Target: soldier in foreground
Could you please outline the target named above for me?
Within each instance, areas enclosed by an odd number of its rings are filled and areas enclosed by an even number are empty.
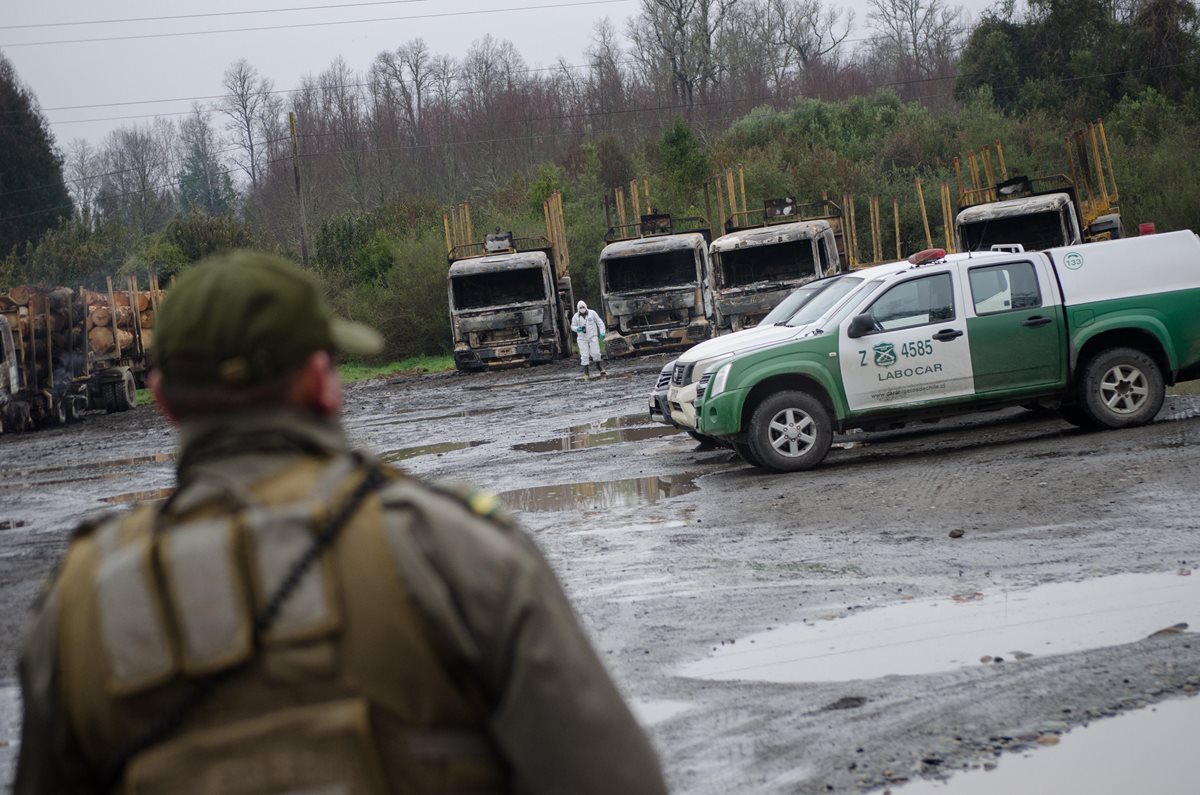
[[[165,302],[158,326],[152,389],[161,409],[181,427],[177,489],[169,500],[83,525],[76,535],[26,637],[20,664],[25,713],[15,792],[264,795],[268,793],[665,793],[657,757],[601,665],[548,565],[528,536],[502,517],[488,495],[463,498],[432,488],[347,447],[339,422],[341,388],[330,352],[370,353],[382,344],[375,331],[332,317],[305,273],[272,255],[240,252],[203,262],[181,278]]]

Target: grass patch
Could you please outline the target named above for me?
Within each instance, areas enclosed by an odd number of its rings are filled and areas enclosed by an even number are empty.
[[[338,366],[343,383],[352,383],[402,374],[420,374],[452,370],[455,366],[453,356],[418,356],[382,365],[368,365],[356,363],[344,363]]]
[[[151,391],[147,388],[145,388],[136,390],[136,406],[152,405],[155,402]]]
[[[1200,380],[1194,380],[1181,383],[1168,388],[1168,394],[1177,395],[1200,395]]]

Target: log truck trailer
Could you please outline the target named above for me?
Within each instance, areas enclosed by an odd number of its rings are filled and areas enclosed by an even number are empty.
[[[132,277],[126,290],[114,290],[111,277],[106,292],[40,287],[18,287],[0,295],[0,432],[14,432],[75,422],[88,410],[125,411],[136,405],[136,389],[145,383],[153,334],[151,328],[162,293],[153,277],[149,291],[140,291]]]

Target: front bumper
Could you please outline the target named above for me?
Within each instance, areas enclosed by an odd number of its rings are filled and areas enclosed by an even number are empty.
[[[711,338],[713,330],[706,320],[701,319],[685,327],[652,330],[625,334],[613,330],[608,333],[605,343],[605,354],[610,358],[662,352],[689,347],[694,344]]]
[[[694,430],[696,426],[696,417],[695,404],[697,392],[697,383],[692,383],[682,386],[671,386],[667,395],[667,400],[670,411],[670,416],[674,423],[682,427]]]
[[[705,397],[696,408],[696,430],[704,435],[716,437],[734,436],[742,432],[741,423],[741,413],[747,392],[744,388],[726,391],[714,397]]]
[[[456,368],[460,370],[473,370],[498,369],[553,362],[556,357],[556,346],[552,341],[475,349],[466,348],[456,349],[454,355]]]

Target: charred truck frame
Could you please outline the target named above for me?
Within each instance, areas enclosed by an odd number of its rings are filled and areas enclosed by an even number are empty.
[[[1009,176],[1000,142],[995,141],[995,161],[989,148],[967,156],[968,172],[964,183],[961,159],[955,158],[954,162],[960,194],[960,209],[955,222],[956,244],[959,251],[989,250],[993,245],[1020,244],[1026,250],[1041,250],[1060,246],[1120,238],[1124,236],[1119,207],[1119,196],[1103,121],[1098,121],[1064,138],[1069,173],[1052,174],[1033,177],[1021,175]]]
[[[716,327],[717,335],[754,326],[796,287],[842,270],[840,251],[844,250],[841,210],[835,203],[824,201],[801,206],[792,198],[768,199],[761,210],[733,212],[724,224],[726,233],[710,245]]]
[[[456,367],[461,370],[478,370],[545,363],[570,355],[569,317],[574,308],[561,196],[557,191],[543,206],[546,224],[546,236],[514,237],[512,232],[487,234],[483,242],[473,242],[470,209],[465,203],[444,218],[448,262],[448,301]]]
[[[600,292],[607,330],[605,353],[611,357],[657,352],[685,347],[713,336],[713,313],[711,273],[708,254],[711,232],[707,221],[699,217],[672,218],[669,214],[652,212],[640,214],[639,184],[636,180],[630,185],[635,222],[626,222],[624,192],[617,190],[618,219],[615,225],[609,217],[609,228],[599,260]],[[642,180],[648,206],[648,183]]]

